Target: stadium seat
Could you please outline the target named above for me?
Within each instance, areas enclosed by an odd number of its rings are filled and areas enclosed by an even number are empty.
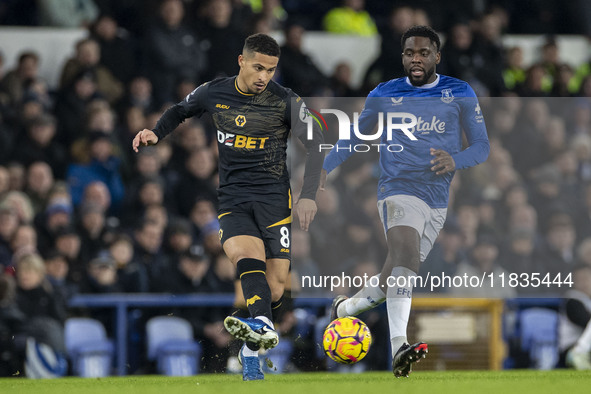
[[[156,361],[158,373],[170,376],[187,376],[194,375],[199,372],[201,354],[202,350],[200,345],[194,341],[192,328],[189,322],[179,317],[163,316],[151,318],[147,323],[146,330],[148,353],[148,359],[152,361]]]
[[[74,374],[81,377],[102,377],[110,375],[114,351],[113,343],[107,338],[105,329],[99,321],[88,318],[69,318],[65,324],[65,343],[68,354],[72,362],[72,369]]]
[[[532,368],[548,370],[555,367],[558,360],[557,333],[558,315],[556,311],[547,308],[533,307],[524,310],[520,312],[519,321],[519,332],[522,350],[529,353]]]

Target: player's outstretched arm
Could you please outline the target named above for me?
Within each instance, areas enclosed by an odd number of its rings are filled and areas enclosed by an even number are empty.
[[[317,210],[317,206],[315,201],[311,199],[305,198],[300,198],[296,205],[296,212],[299,219],[301,229],[308,232],[309,226],[315,217]]]
[[[138,148],[141,146],[155,145],[159,140],[155,133],[151,130],[147,129],[143,129],[142,131],[138,132],[134,139],[133,138],[132,147],[135,152],[138,152]]]

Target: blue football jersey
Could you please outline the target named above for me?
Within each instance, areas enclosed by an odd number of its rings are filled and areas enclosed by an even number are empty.
[[[445,150],[452,156],[455,162],[456,169],[468,168],[486,160],[490,148],[484,120],[478,100],[472,88],[465,81],[439,74],[433,83],[418,87],[412,85],[406,77],[392,80],[378,85],[368,96],[358,121],[358,132],[363,135],[375,134],[375,125],[382,126],[380,144],[373,144],[375,148],[379,147],[381,172],[378,187],[378,200],[398,194],[417,196],[432,208],[447,208],[449,194],[449,186],[454,174],[450,172],[439,176],[432,169],[430,148]],[[369,143],[358,136],[352,126],[350,139],[340,139],[327,156],[324,163],[324,169],[329,173],[356,151],[355,145]],[[462,150],[462,129],[465,132],[469,147]]]

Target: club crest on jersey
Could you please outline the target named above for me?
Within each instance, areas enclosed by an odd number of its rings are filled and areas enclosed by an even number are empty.
[[[238,115],[235,119],[235,124],[239,127],[243,127],[245,125],[246,121],[245,116],[243,115]]]
[[[441,100],[445,103],[451,103],[454,99],[454,97],[451,89],[443,89],[442,91],[442,95]]]

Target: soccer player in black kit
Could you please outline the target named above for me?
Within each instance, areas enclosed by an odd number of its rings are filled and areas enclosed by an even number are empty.
[[[271,80],[276,70],[280,54],[279,46],[273,38],[263,34],[255,34],[246,39],[242,54],[238,55],[239,71],[238,76],[218,79],[202,84],[179,103],[168,109],[159,120],[153,130],[145,129],[139,132],[133,140],[132,147],[137,152],[139,147],[155,144],[171,132],[185,119],[209,112],[216,127],[219,152],[219,205],[220,237],[225,253],[236,266],[250,318],[228,316],[223,323],[233,337],[246,341],[239,354],[243,367],[243,380],[265,379],[258,360],[258,348],[270,349],[277,345],[278,337],[272,322],[272,309],[280,306],[290,265],[291,199],[289,177],[286,164],[287,140],[291,127],[305,145],[308,152],[302,189],[295,208],[301,227],[306,231],[317,210],[315,200],[324,156],[318,148],[323,139],[319,129],[314,129],[311,140],[305,137],[306,126],[303,121],[306,110],[304,103],[296,94]],[[292,122],[292,113],[297,114]],[[292,109],[292,102],[298,107]]]

